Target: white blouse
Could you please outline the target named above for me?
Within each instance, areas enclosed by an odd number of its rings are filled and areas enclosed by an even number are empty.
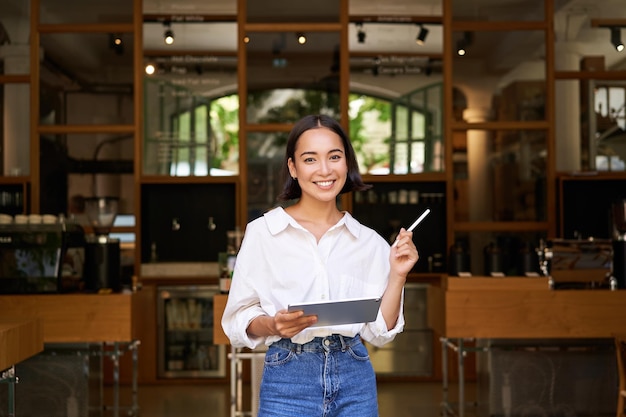
[[[315,236],[301,226],[279,206],[248,224],[236,261],[230,292],[222,320],[222,326],[233,347],[247,347],[253,349],[263,343],[269,346],[281,337],[250,338],[245,331],[254,318],[263,315],[274,316],[276,312],[293,303],[381,296],[387,285],[390,269],[389,261],[390,245],[373,230],[361,224],[348,213],[317,242]],[[365,340],[378,347],[392,340],[404,327],[403,304],[395,328],[388,330],[380,310],[376,321],[369,323],[307,328],[290,339],[295,343],[303,344],[315,338],[335,334],[352,337],[358,334]]]

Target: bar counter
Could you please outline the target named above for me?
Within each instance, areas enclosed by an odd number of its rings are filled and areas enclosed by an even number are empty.
[[[37,319],[29,320],[21,318],[0,318],[0,383],[6,383],[8,386],[7,395],[8,399],[7,406],[8,416],[15,416],[15,386],[17,379],[15,372],[15,365],[43,351],[43,331],[41,321]]]
[[[592,289],[551,289],[547,277],[449,277],[441,281],[441,286],[429,286],[428,301],[428,325],[441,335],[442,349],[443,395],[443,415],[455,414],[461,417],[465,416],[465,355],[470,352],[490,355],[489,340],[509,341],[509,348],[517,343],[526,344],[530,339],[539,342],[549,340],[563,348],[574,341],[582,339],[591,343],[612,338],[618,333],[625,333],[624,307],[626,303],[626,290]],[[459,395],[456,411],[448,399],[448,362],[446,350],[456,351],[459,380]],[[475,339],[477,348],[465,345],[467,339]]]
[[[41,322],[37,320],[16,319],[2,318],[0,321],[0,371],[7,369],[20,362],[43,351],[43,334]]]
[[[129,342],[133,341],[132,314],[132,308],[133,294],[47,294],[45,295],[12,295],[0,296],[0,319],[19,317],[23,318],[40,319],[43,324],[43,337],[44,343],[67,343],[82,342],[89,343],[112,342]]]
[[[447,338],[611,338],[613,334],[626,332],[626,320],[624,320],[624,306],[626,306],[626,290],[590,289],[566,289],[550,290],[547,277],[449,277],[442,282],[442,287],[429,287],[429,325]]]
[[[41,340],[40,352],[45,355],[48,350],[62,349],[64,344],[76,344],[85,345],[80,348],[81,355],[88,357],[95,355],[111,358],[113,393],[113,404],[105,405],[103,397],[96,395],[79,397],[78,401],[86,414],[88,406],[100,408],[110,406],[117,416],[121,409],[128,409],[129,415],[138,415],[137,388],[138,341],[133,324],[133,303],[136,299],[137,293],[91,294],[77,293],[75,294],[48,294],[6,295],[0,296],[0,323],[16,317],[38,323]],[[132,354],[132,387],[131,404],[127,406],[120,406],[119,358],[127,352]],[[53,379],[44,374],[37,373],[37,366],[29,365],[28,372],[42,380],[32,380],[30,385],[25,383],[21,390],[24,406],[35,407],[27,398],[35,393],[41,384],[52,384]],[[83,369],[76,370],[70,356],[57,355],[61,367],[76,377],[76,392],[81,392],[79,384],[87,384],[91,375],[85,378]],[[89,372],[94,371],[94,378],[103,383],[105,368],[100,367],[95,371],[95,366]],[[60,387],[57,393],[61,398],[69,394]],[[75,348],[74,356],[80,349]],[[0,353],[4,352],[0,345]]]

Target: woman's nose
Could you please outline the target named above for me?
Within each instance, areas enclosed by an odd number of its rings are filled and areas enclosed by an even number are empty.
[[[322,160],[320,164],[320,171],[323,173],[329,173],[331,170],[329,161],[323,160]]]

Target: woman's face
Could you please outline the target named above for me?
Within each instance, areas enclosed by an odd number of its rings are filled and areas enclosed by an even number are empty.
[[[347,178],[347,163],[343,143],[340,136],[328,129],[323,127],[305,131],[297,140],[293,159],[288,160],[290,176],[296,177],[302,191],[302,198],[311,197],[320,201],[334,201],[337,196],[343,188]]]

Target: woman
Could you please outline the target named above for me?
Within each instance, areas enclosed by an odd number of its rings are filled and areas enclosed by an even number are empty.
[[[368,189],[361,179],[355,154],[346,134],[336,121],[325,115],[309,115],[297,122],[289,135],[284,162],[285,182],[280,200],[297,200],[292,206],[275,208],[248,224],[236,263],[231,288],[221,324],[234,347],[254,348],[263,343],[268,346],[260,391],[259,417],[278,416],[377,416],[376,379],[363,339],[378,347],[390,341],[403,329],[403,288],[407,275],[417,260],[418,254],[410,233],[402,229],[393,248],[377,233],[357,222],[349,213],[340,211],[336,203],[338,194]],[[286,307],[292,303],[378,296],[382,298],[377,320],[370,323],[315,327],[317,316],[305,316],[302,311],[288,312]]]

